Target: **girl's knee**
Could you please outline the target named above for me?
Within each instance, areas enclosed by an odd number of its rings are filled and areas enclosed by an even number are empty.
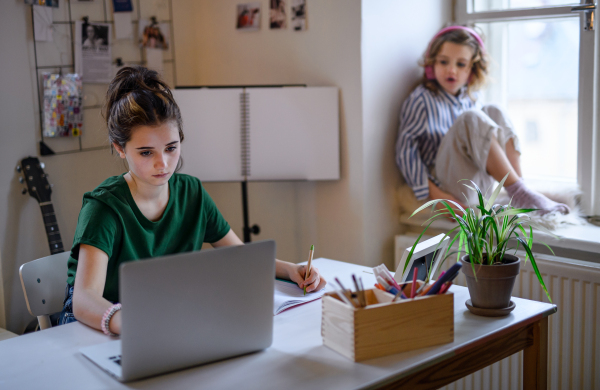
[[[486,114],[493,120],[497,123],[501,124],[502,123],[506,123],[508,122],[506,112],[505,114],[504,110],[497,105],[493,104],[489,104],[482,107],[482,111]]]
[[[489,126],[483,126],[483,124],[491,123],[489,117],[482,111],[478,109],[470,109],[465,111],[460,115],[458,117],[452,127],[459,131],[472,132],[478,129],[483,129]]]
[[[471,122],[476,121],[482,119],[484,119],[486,115],[485,115],[483,111],[478,109],[469,109],[460,114],[456,120],[456,122],[460,121],[465,122]]]

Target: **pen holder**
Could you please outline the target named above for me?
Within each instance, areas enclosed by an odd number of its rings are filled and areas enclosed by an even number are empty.
[[[412,299],[399,299],[394,302],[392,294],[377,289],[365,290],[367,305],[363,308],[354,308],[340,300],[335,293],[326,293],[322,300],[322,327],[321,331],[324,345],[356,362],[369,359],[450,342],[454,340],[454,298],[452,293],[419,297]],[[410,293],[411,282],[402,290]]]

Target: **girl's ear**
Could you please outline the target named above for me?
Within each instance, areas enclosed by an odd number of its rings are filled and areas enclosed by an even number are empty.
[[[123,148],[121,148],[121,146],[114,142],[113,141],[113,146],[114,148],[122,159],[126,158],[126,156]]]

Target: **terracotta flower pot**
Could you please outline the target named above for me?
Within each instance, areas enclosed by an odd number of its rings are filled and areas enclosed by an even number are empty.
[[[462,256],[460,260],[462,264],[462,272],[466,275],[467,284],[471,299],[472,306],[482,309],[507,309],[511,303],[511,296],[515,281],[520,269],[520,258],[505,253],[504,258],[505,263],[497,265],[486,265],[474,264],[475,275],[473,272],[473,267],[469,259],[469,255]]]

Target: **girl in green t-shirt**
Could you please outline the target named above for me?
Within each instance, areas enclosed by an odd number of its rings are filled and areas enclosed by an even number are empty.
[[[77,320],[108,334],[121,334],[121,306],[115,303],[118,299],[118,265],[123,262],[200,249],[203,242],[210,242],[214,248],[244,244],[231,229],[197,179],[190,176],[175,173],[180,167],[180,144],[184,138],[180,111],[168,87],[158,76],[157,72],[139,66],[122,68],[108,87],[105,115],[111,145],[121,158],[127,161],[129,171],[123,175],[110,178],[93,191],[85,194],[69,262],[67,295],[60,321],[65,323]],[[294,281],[308,292],[318,291],[327,284],[315,267],[311,268],[309,277],[304,281],[305,267],[276,259],[276,277]]]

